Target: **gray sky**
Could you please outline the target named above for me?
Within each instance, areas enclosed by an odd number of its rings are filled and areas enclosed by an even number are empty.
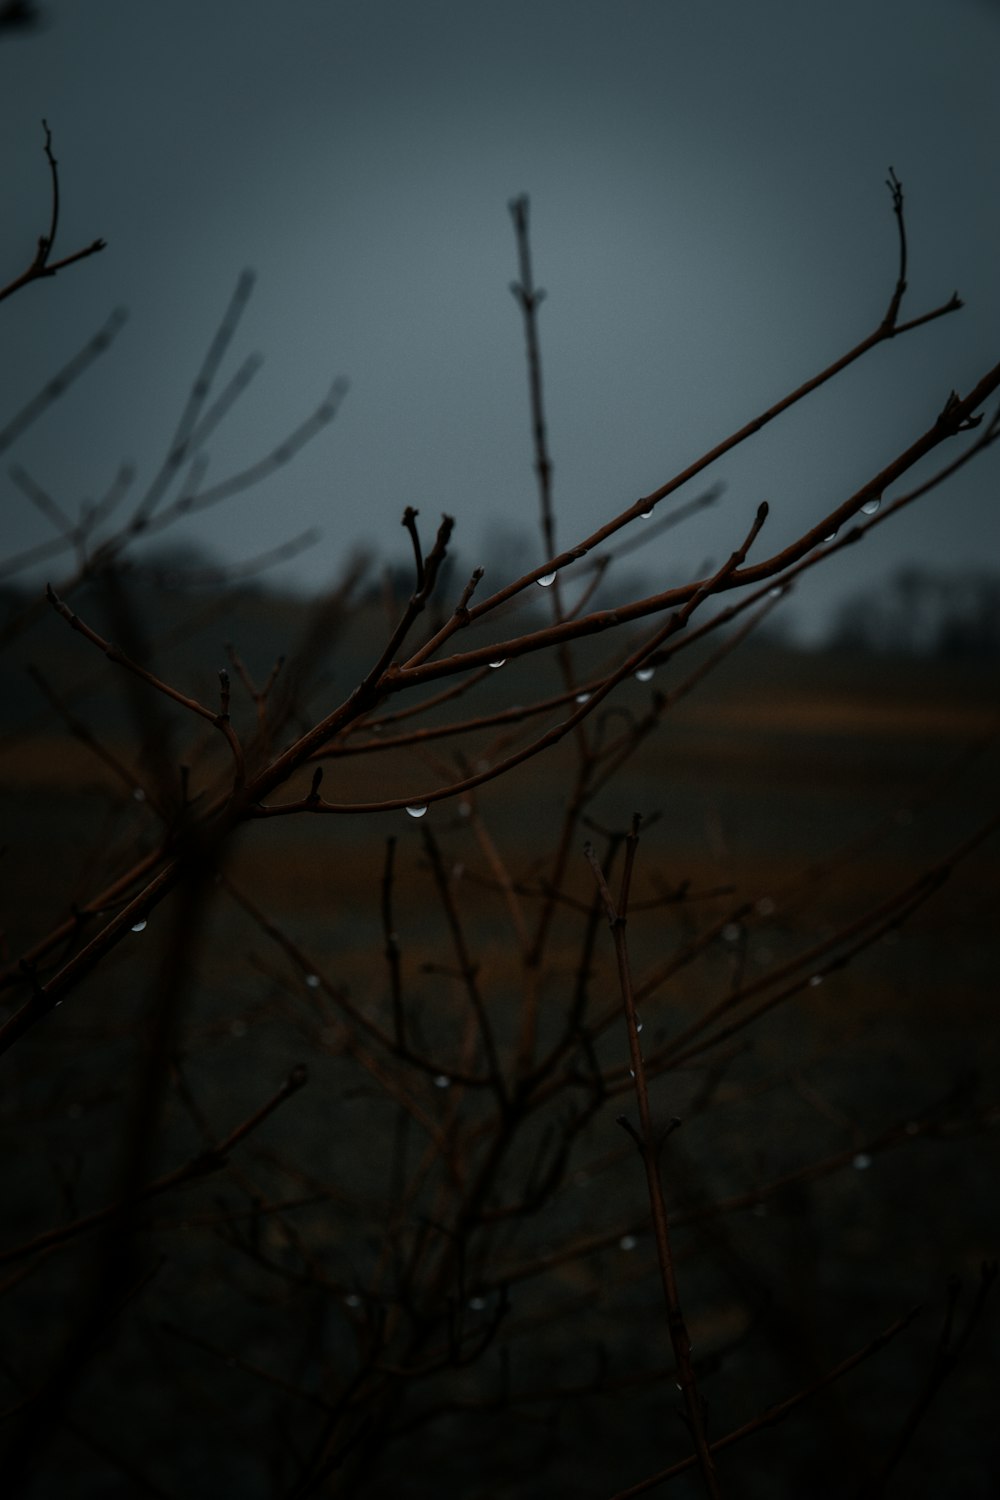
[[[916,315],[959,291],[966,309],[883,349],[718,467],[726,499],[694,524],[661,539],[648,561],[671,579],[729,551],[763,497],[771,501],[769,551],[822,515],[931,422],[952,387],[965,392],[1000,356],[1000,5],[994,0],[845,0],[821,7],[796,0],[503,0],[214,0],[46,0],[44,30],[0,38],[0,160],[4,190],[0,283],[22,270],[49,218],[40,118],[50,120],[62,181],[61,252],[104,236],[106,252],[0,306],[0,426],[120,304],[131,318],[112,349],[9,454],[70,510],[102,493],[125,457],[148,478],[173,429],[199,360],[243,266],[259,277],[227,368],[258,349],[266,364],[209,449],[209,483],[268,450],[318,402],[336,374],[351,385],[336,421],[298,460],[252,493],[204,515],[192,532],[234,562],[317,524],[323,541],[275,576],[318,587],[354,542],[402,556],[401,509],[416,504],[429,529],[448,510],[466,562],[482,561],[492,525],[536,525],[520,316],[508,288],[517,268],[507,200],[530,193],[536,278],[547,290],[541,330],[561,543],[571,544],[860,339],[881,320],[894,282],[897,247],[885,177],[891,163],[906,188],[911,276],[904,314]],[[845,595],[912,561],[957,568],[1000,563],[997,453],[817,574],[794,606],[809,627]],[[45,538],[46,525],[2,472],[4,551]]]

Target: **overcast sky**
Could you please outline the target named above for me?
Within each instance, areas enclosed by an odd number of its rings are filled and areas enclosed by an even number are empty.
[[[761,0],[289,0],[45,1],[42,29],[0,33],[1,284],[24,268],[49,218],[40,118],[50,121],[61,172],[60,252],[104,236],[106,251],[0,306],[0,427],[120,305],[131,315],[112,349],[8,454],[69,511],[104,493],[123,458],[148,478],[169,440],[199,361],[243,267],[258,279],[226,369],[258,350],[266,363],[209,448],[208,484],[269,450],[321,400],[335,375],[351,382],[336,421],[295,461],[253,492],[204,515],[190,534],[235,562],[318,525],[323,540],[275,576],[319,587],[357,542],[400,557],[402,507],[415,504],[430,528],[443,510],[455,515],[463,558],[487,563],[497,527],[536,527],[521,321],[508,287],[517,267],[507,200],[530,193],[536,277],[548,294],[541,313],[546,393],[561,543],[573,543],[870,332],[883,316],[895,279],[897,244],[885,178],[891,164],[906,188],[911,317],[960,291],[966,309],[888,346],[718,467],[726,498],[691,526],[661,538],[648,562],[670,580],[730,551],[762,497],[771,500],[770,550],[815,521],[931,423],[952,388],[965,392],[1000,356],[1000,5],[994,0]],[[813,629],[840,598],[910,562],[956,569],[1000,563],[999,452],[829,566],[794,605]],[[0,473],[4,552],[44,539],[48,524],[8,480]]]

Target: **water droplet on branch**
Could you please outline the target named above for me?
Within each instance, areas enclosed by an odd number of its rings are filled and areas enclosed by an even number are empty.
[[[416,804],[405,807],[407,814],[413,818],[421,818],[427,813],[427,806],[423,804]]]
[[[636,682],[644,683],[650,681],[654,674],[655,669],[651,666],[638,668],[634,674]]]
[[[505,664],[506,658],[501,658],[490,661],[488,664],[491,669],[498,669]]]
[[[881,505],[881,496],[876,496],[864,503],[861,507],[861,512],[866,515],[872,515],[878,512]]]
[[[872,1165],[872,1159],[871,1155],[865,1152],[857,1152],[854,1157],[852,1164],[856,1170],[866,1170]]]
[[[134,933],[141,933],[147,928],[147,918],[141,918],[132,925],[130,930]]]
[[[575,695],[575,702],[580,705],[587,703],[590,699],[592,695],[589,691],[581,691]]]
[[[619,1247],[624,1251],[631,1251],[635,1249],[637,1244],[637,1237],[631,1234],[624,1234],[619,1241]]]
[[[310,973],[305,976],[304,982],[307,987],[311,989],[316,989],[320,987],[321,981],[319,976],[314,973]]]
[[[556,572],[553,572],[542,575],[536,581],[539,586],[545,588],[550,587],[556,579]]]
[[[442,1073],[434,1076],[434,1086],[440,1089],[446,1089],[450,1087],[452,1080],[448,1075]]]

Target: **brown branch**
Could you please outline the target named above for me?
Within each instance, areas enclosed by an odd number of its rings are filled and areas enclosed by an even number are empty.
[[[52,404],[65,393],[80,375],[103,353],[107,350],[128,319],[124,309],[116,309],[93,337],[53,376],[45,384],[8,422],[0,431],[0,452],[5,451]]]
[[[136,1201],[145,1201],[224,1168],[232,1151],[255,1130],[287,1099],[304,1086],[308,1079],[306,1067],[299,1065],[293,1069],[277,1092],[219,1142],[141,1188],[136,1195]],[[110,1222],[122,1214],[122,1203],[116,1202],[70,1222],[44,1232],[29,1241],[0,1252],[0,1264],[9,1264],[46,1251]]]
[[[44,151],[49,166],[52,190],[50,223],[47,235],[40,236],[34,258],[25,271],[0,290],[0,302],[35,280],[54,276],[61,270],[106,248],[106,242],[102,239],[97,239],[88,246],[71,254],[56,262],[52,262],[50,258],[54,247],[58,225],[60,203],[58,165],[51,148],[51,132],[47,122],[43,119],[44,141]]]
[[[903,1317],[892,1323],[873,1339],[811,1384],[710,1444],[710,1449],[713,1454],[782,1421],[796,1408],[882,1349],[909,1326],[920,1310],[916,1307]],[[680,1462],[614,1494],[609,1500],[630,1500],[695,1467],[699,1456],[695,1454]]]
[[[722,1494],[705,1427],[704,1413],[691,1356],[691,1345],[679,1295],[660,1170],[659,1143],[654,1136],[645,1066],[639,1036],[626,937],[629,890],[637,847],[640,819],[635,815],[627,842],[625,865],[617,904],[611,896],[603,872],[591,846],[586,849],[613,935],[620,991],[624,1010],[640,1128],[636,1138],[645,1170],[670,1340],[677,1364],[678,1380],[693,1438],[705,1493],[715,1500]]]

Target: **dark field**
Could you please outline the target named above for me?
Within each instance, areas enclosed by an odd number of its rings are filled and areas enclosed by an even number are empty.
[[[306,1063],[310,1079],[219,1163],[141,1200],[117,1301],[77,1360],[66,1401],[32,1432],[29,1497],[287,1497],[360,1370],[385,1381],[404,1356],[414,1368],[368,1426],[357,1422],[319,1494],[496,1500],[607,1500],[688,1455],[638,1153],[615,1119],[635,1112],[610,932],[602,917],[585,947],[595,882],[581,847],[644,814],[627,928],[655,1121],[679,1117],[660,1158],[682,1297],[713,1441],[811,1386],[920,1304],[919,1316],[847,1372],[717,1457],[724,1493],[753,1500],[874,1494],[987,1500],[1000,1492],[995,1306],[964,1331],[1000,1233],[996,833],[971,846],[998,807],[997,675],[991,668],[825,656],[750,645],[684,698],[586,810],[592,824],[571,849],[541,964],[524,962],[574,765],[570,740],[459,807],[437,803],[420,822],[403,815],[275,818],[246,828],[192,911],[177,894],[3,1062],[4,1251],[66,1224],[70,1230],[0,1265],[1,1381],[9,1431],[81,1326],[113,1249],[106,1223],[80,1220],[116,1200],[150,1015],[175,953],[180,1007],[156,1143],[143,1167],[145,1183],[190,1163],[272,1097],[293,1065]],[[84,744],[34,725],[3,744],[6,945],[14,957],[112,876],[121,850],[150,837],[151,813]],[[405,1344],[407,1267],[440,1262],[455,1204],[496,1135],[491,1092],[455,1080],[483,1072],[483,1032],[470,1001],[473,986],[502,1059],[518,1047],[527,984],[538,998],[536,1056],[560,1044],[574,1002],[589,1029],[511,1142],[442,1295],[452,1326],[427,1314],[423,1344]],[[441,779],[433,745],[414,759],[392,751],[327,766],[339,800],[414,790]],[[357,1011],[392,1035],[391,977],[381,905],[387,838],[397,838],[391,911],[409,1036],[437,1072],[396,1059],[352,1014]],[[687,1048],[677,1038],[729,995],[742,997]],[[657,680],[624,685],[614,702],[641,716]],[[687,1498],[702,1492],[693,1470],[649,1492]],[[955,1306],[947,1361],[940,1342],[951,1295]],[[881,1488],[871,1484],[913,1426]],[[115,728],[107,742],[127,758],[131,741]],[[486,734],[464,748],[471,764],[492,740]]]

